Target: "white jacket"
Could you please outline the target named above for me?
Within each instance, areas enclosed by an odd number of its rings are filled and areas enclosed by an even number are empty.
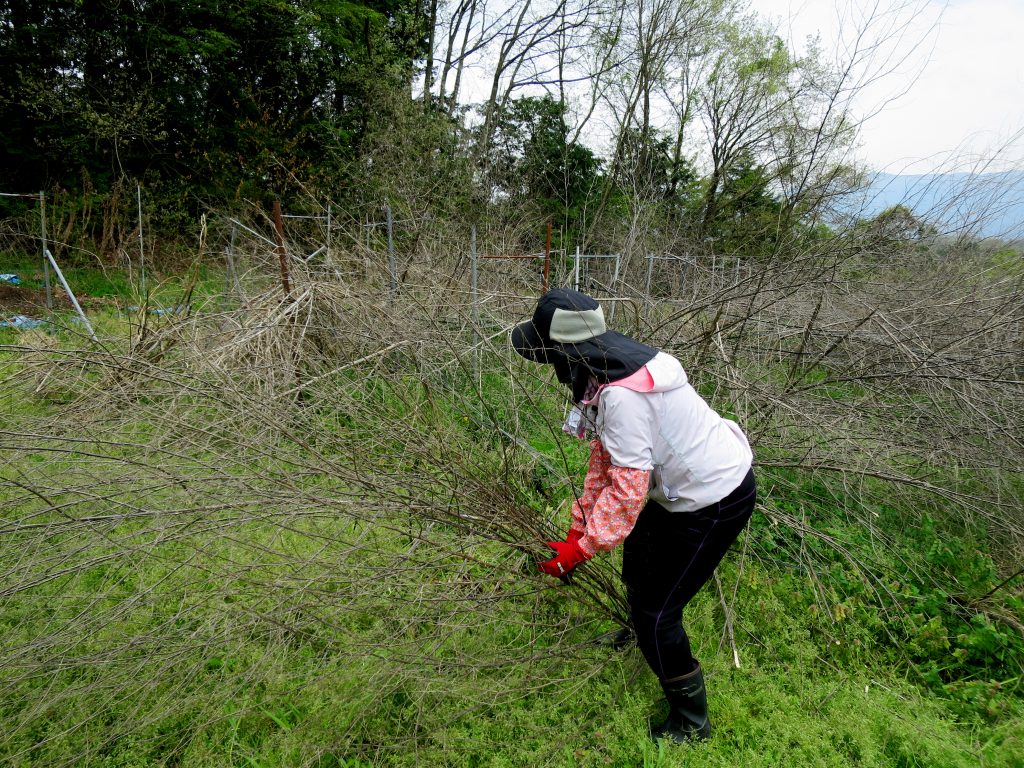
[[[655,385],[650,391],[637,391],[610,383],[599,392],[595,423],[597,434],[616,466],[652,471],[649,497],[673,513],[694,511],[719,501],[738,487],[751,467],[753,456],[747,440],[737,424],[713,411],[688,382],[686,374],[678,359],[661,351],[646,367]]]

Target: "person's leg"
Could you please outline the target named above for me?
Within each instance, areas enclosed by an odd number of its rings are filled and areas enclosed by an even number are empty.
[[[673,513],[650,501],[640,515],[634,529],[624,543],[623,575],[638,643],[652,669],[660,679],[675,678],[690,672],[694,667],[689,641],[682,626],[682,611],[696,593],[712,576],[715,569],[750,518],[756,496],[756,486],[751,473],[740,486],[722,501],[693,513]]]
[[[642,512],[634,529],[624,543],[623,572],[637,642],[647,661],[661,682],[676,715],[687,706],[685,702],[695,703],[697,709],[703,709],[703,680],[682,623],[682,611],[699,589],[708,581],[727,550],[746,524],[752,512],[757,493],[752,472],[736,490],[720,502],[693,513],[671,513],[651,501]],[[706,722],[692,730],[705,736]]]

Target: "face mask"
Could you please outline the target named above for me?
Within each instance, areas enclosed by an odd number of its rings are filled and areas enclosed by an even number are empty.
[[[549,358],[555,369],[557,380],[561,383],[567,385],[571,385],[573,380],[572,369],[567,358],[560,353],[549,353]]]
[[[583,400],[591,377],[591,373],[587,366],[581,361],[573,361],[561,352],[549,352],[549,362],[554,366],[557,380],[561,383],[569,386],[572,391],[572,403],[578,403]]]

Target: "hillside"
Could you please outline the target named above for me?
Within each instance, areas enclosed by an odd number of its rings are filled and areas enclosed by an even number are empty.
[[[869,217],[895,205],[903,205],[944,234],[967,235],[1013,240],[1024,237],[1024,171],[1006,171],[981,174],[951,173],[908,175],[878,174],[871,179],[868,188],[856,197],[852,208]]]
[[[569,587],[536,573],[534,560],[569,521],[566,505],[586,466],[586,447],[561,434],[564,389],[507,348],[507,329],[530,312],[538,283],[513,260],[471,275],[457,245],[448,253],[426,241],[391,294],[384,269],[365,273],[361,254],[341,248],[292,266],[290,298],[281,289],[265,244],[234,253],[242,280],[225,291],[224,274],[199,270],[161,282],[161,306],[188,305],[190,311],[158,314],[128,309],[130,294],[90,310],[101,341],[94,345],[60,314],[46,332],[1,329],[0,608],[0,761],[11,766],[683,766],[1016,766],[1024,761],[1022,495],[1019,274],[999,272],[978,257],[909,251],[899,264],[852,258],[837,245],[735,274],[690,273],[683,289],[673,262],[624,268],[615,327],[677,355],[708,402],[741,422],[754,445],[762,494],[751,524],[684,618],[707,675],[714,739],[704,746],[652,744],[646,730],[661,705],[658,685],[635,648],[616,653],[590,641],[625,621],[618,553],[596,557]],[[22,261],[26,290],[36,290],[42,275]],[[571,263],[553,264],[553,283],[572,279]],[[496,236],[481,231],[479,245],[493,250]]]
[[[881,2],[843,16],[843,45],[797,40],[744,1],[562,2],[287,0],[121,2],[16,0],[0,11],[0,399],[0,768],[576,768],[1019,768],[1024,765],[1024,243],[984,238],[1020,236],[1024,175],[880,177],[860,200],[843,203],[856,181],[864,93],[915,58],[913,7]],[[644,650],[594,642],[630,624],[633,608],[621,578],[624,544],[583,562],[566,583],[537,568],[566,531],[590,461],[590,446],[562,431],[572,396],[556,374],[514,352],[511,332],[553,286],[577,288],[601,301],[609,327],[678,359],[674,389],[708,429],[649,427],[630,458],[608,462],[605,502],[620,533],[643,499],[647,454],[694,455],[718,492],[747,470],[748,456],[693,392],[748,436],[759,490],[753,516],[683,615],[705,681],[713,738],[702,745],[655,742],[651,728],[668,705],[658,676],[694,668],[658,599],[636,613]],[[752,498],[743,484],[743,518],[710,496],[706,537],[677,518],[672,535],[646,533],[653,589],[695,580],[690,569],[745,522]],[[696,464],[683,460],[665,466],[691,490]],[[575,382],[610,373],[606,356]],[[598,310],[569,314],[589,330]],[[629,370],[656,359],[641,347]],[[619,418],[624,431],[654,422]]]

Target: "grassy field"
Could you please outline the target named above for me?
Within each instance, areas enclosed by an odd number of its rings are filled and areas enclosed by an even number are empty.
[[[590,642],[624,618],[616,554],[600,556],[568,587],[540,577],[532,565],[541,542],[568,524],[564,502],[583,475],[586,450],[558,433],[564,399],[555,384],[508,352],[499,331],[526,311],[526,303],[489,308],[478,328],[443,289],[410,291],[401,317],[366,291],[299,274],[293,303],[254,287],[244,304],[219,299],[223,277],[211,272],[162,282],[157,306],[192,301],[190,313],[143,317],[123,276],[91,272],[72,279],[82,290],[102,342],[91,345],[72,325],[28,332],[0,329],[0,693],[0,762],[11,765],[178,766],[1024,766],[1024,599],[1019,578],[1021,482],[1016,445],[964,425],[985,418],[1013,430],[1010,392],[980,376],[963,391],[897,368],[897,354],[945,349],[923,308],[911,333],[881,344],[887,326],[844,314],[844,298],[773,296],[761,305],[734,298],[735,322],[710,307],[655,308],[633,332],[677,352],[700,390],[721,409],[738,416],[756,440],[762,498],[752,522],[711,583],[686,610],[687,626],[707,675],[714,739],[696,747],[654,745],[647,724],[663,707],[656,681],[635,649],[614,652]],[[994,349],[986,326],[969,334],[975,349]]]

